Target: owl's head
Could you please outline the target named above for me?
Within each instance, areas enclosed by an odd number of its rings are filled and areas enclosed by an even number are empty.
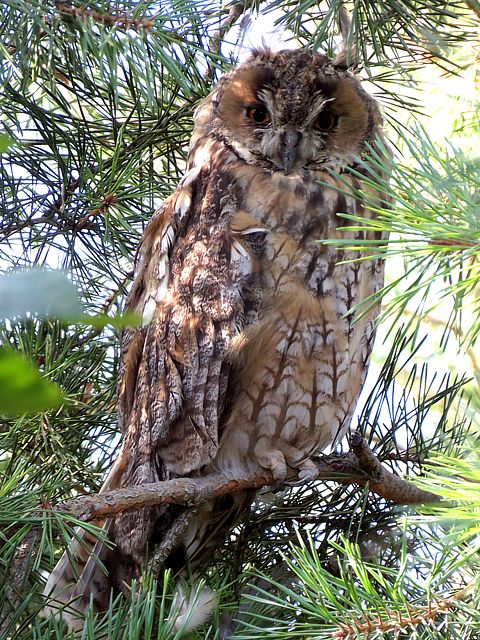
[[[366,142],[372,142],[381,123],[381,117],[376,101],[363,90],[358,79],[343,66],[320,54],[301,49],[276,52],[266,50],[255,51],[247,61],[222,78],[203,106],[197,111],[196,124],[203,128],[208,124],[208,129],[220,137],[246,162],[287,173],[305,169],[319,169],[329,166],[345,166],[352,163],[355,157],[362,153]]]

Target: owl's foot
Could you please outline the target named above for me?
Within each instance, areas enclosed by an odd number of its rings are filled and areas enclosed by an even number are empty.
[[[287,465],[292,468],[298,469],[298,478],[300,484],[306,482],[316,479],[318,475],[318,469],[314,462],[310,458],[306,456],[305,452],[298,449],[290,445],[285,445],[283,450]]]
[[[299,471],[298,476],[301,483],[315,480],[318,476],[319,471],[316,465],[309,459],[307,459],[298,467]]]
[[[275,481],[275,486],[273,491],[283,490],[289,469],[298,469],[298,478],[301,483],[313,480],[318,476],[318,468],[310,458],[306,457],[305,452],[285,443],[280,444],[281,449],[275,448],[275,444],[269,439],[265,437],[259,439],[255,447],[254,451],[257,461],[262,467],[271,471]]]
[[[262,437],[257,441],[254,452],[257,462],[264,468],[268,470],[272,473],[276,485],[283,486],[285,480],[287,476],[288,469],[284,454],[281,450],[274,448],[272,441],[268,438]]]

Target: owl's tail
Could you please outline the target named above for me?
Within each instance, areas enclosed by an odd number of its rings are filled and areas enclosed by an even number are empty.
[[[72,540],[48,578],[43,594],[46,599],[46,604],[42,613],[46,616],[61,614],[69,629],[74,630],[82,628],[88,606],[92,601],[96,610],[102,610],[108,607],[110,598],[111,582],[105,567],[111,550],[105,541],[109,536],[113,520],[95,521],[95,524],[102,529],[104,535],[99,538],[84,529],[77,527]],[[125,464],[125,457],[122,451],[117,458],[108,475],[100,491],[104,492],[119,487]]]
[[[215,552],[223,543],[226,533],[233,528],[252,501],[255,492],[245,491],[238,491],[200,506],[189,513],[182,511],[175,522],[182,529],[181,521],[188,522],[188,525],[174,547],[170,556],[166,558],[165,565],[171,568],[180,578],[173,606],[174,629],[184,632],[192,630],[206,621],[210,615],[217,601],[217,596],[207,587],[199,576],[200,569],[211,561]],[[189,592],[181,583],[181,576],[187,573],[191,575],[193,586]]]
[[[203,505],[192,511],[175,505],[166,506],[154,523],[146,528],[152,531],[147,546],[162,556],[161,565],[170,568],[173,574],[182,581],[182,576],[191,575],[195,586],[190,592],[182,586],[178,587],[172,614],[174,628],[183,632],[189,631],[206,620],[215,604],[216,597],[197,576],[201,567],[210,562],[214,553],[223,542],[227,532],[233,528],[254,497],[254,492],[238,491]],[[123,531],[128,524],[128,513],[116,520],[112,519],[94,523],[102,528],[103,534],[100,540],[91,533],[80,528],[76,529],[73,539],[48,578],[44,591],[46,602],[43,613],[47,616],[61,614],[70,632],[82,629],[90,603],[95,611],[104,611],[109,607],[112,590],[123,591],[139,573],[141,563],[122,544],[114,546],[108,544],[108,540],[118,539],[118,526]],[[119,487],[126,462],[120,453],[100,492]],[[179,526],[183,520],[187,523],[185,527]],[[133,523],[138,526],[138,514]]]
[[[91,601],[97,611],[107,608],[110,596],[110,581],[105,566],[109,549],[107,544],[83,529],[76,528],[74,537],[50,575],[44,589],[44,596],[48,601],[42,613],[47,617],[61,614],[70,631],[82,629],[87,609]],[[107,537],[111,527],[111,520],[104,522],[102,529]]]

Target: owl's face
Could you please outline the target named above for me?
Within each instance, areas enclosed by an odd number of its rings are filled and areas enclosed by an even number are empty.
[[[372,141],[381,119],[376,102],[364,92],[355,76],[343,68],[337,67],[325,56],[304,50],[290,50],[276,53],[268,51],[255,51],[250,59],[222,78],[204,106],[208,108],[209,129],[219,134],[238,156],[250,164],[257,164],[271,170],[282,171],[286,174],[304,169],[320,169],[328,166],[346,166],[363,151],[365,141]],[[205,124],[207,115],[205,109],[199,108],[197,124]]]

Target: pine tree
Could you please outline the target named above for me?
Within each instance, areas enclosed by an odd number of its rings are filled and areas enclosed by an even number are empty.
[[[275,494],[261,490],[250,514],[231,534],[205,571],[204,579],[219,596],[214,616],[190,638],[365,639],[381,638],[472,639],[480,637],[478,566],[480,477],[476,438],[479,380],[477,359],[480,312],[478,255],[480,250],[478,143],[479,132],[477,67],[480,2],[396,1],[235,0],[228,5],[200,0],[100,2],[10,0],[1,4],[0,207],[0,372],[0,639],[59,640],[68,637],[62,620],[41,618],[42,585],[78,525],[94,529],[60,506],[71,497],[97,493],[119,443],[114,410],[120,327],[136,319],[122,316],[122,302],[131,278],[132,261],[141,230],[157,206],[172,190],[182,174],[195,106],[242,51],[251,20],[275,22],[298,44],[332,53],[337,45],[342,5],[351,15],[350,45],[355,43],[357,69],[383,106],[388,134],[397,155],[389,184],[371,173],[371,181],[395,199],[394,209],[377,212],[376,229],[390,232],[383,311],[370,374],[352,429],[361,434],[382,466],[446,500],[411,508],[371,491],[380,470],[353,478],[348,456],[342,474],[328,468],[321,480]],[[157,582],[147,571],[141,583],[133,583],[131,597],[113,601],[106,614],[88,616],[82,638],[120,640],[180,638],[173,627],[175,586],[167,572]]]

